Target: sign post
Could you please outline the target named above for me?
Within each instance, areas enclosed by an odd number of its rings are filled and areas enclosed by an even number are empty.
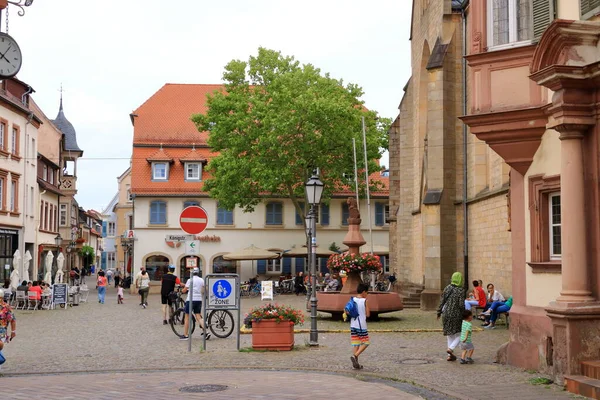
[[[241,308],[240,287],[240,279],[238,274],[207,274],[206,279],[204,302],[205,303],[203,318],[206,322],[207,311],[218,310],[237,310],[237,325],[236,329],[237,345],[237,349],[240,350],[240,312]],[[206,351],[206,335],[204,335],[203,347]]]
[[[52,299],[53,309],[57,305],[64,304],[67,310],[68,296],[68,284],[64,283],[55,283],[52,287]]]
[[[208,224],[208,216],[206,210],[198,206],[191,206],[185,208],[180,215],[180,228],[186,233],[190,235],[197,235],[203,232],[206,228]],[[194,275],[192,270],[190,277],[189,297],[188,322],[188,352],[191,352],[192,344],[192,324],[194,323],[192,318],[193,310],[193,303],[194,299],[193,294],[193,289]],[[184,240],[186,244],[186,254],[188,254],[188,250],[196,251],[189,254],[193,255],[199,255],[199,241],[194,240],[184,237]],[[204,323],[205,327],[204,342],[204,347],[205,349],[206,333],[206,323]]]

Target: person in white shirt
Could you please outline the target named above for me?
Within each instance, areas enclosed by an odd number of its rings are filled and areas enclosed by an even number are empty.
[[[490,282],[487,286],[487,302],[486,306],[483,310],[485,314],[489,315],[491,312],[489,309],[493,303],[497,301],[502,302],[506,301],[504,297],[499,291],[495,290],[495,286],[491,283]]]
[[[184,308],[185,310],[184,333],[189,332],[189,313],[190,301],[191,303],[192,311],[194,314],[196,319],[203,330],[202,334],[206,334],[206,339],[210,339],[210,334],[206,333],[205,326],[202,316],[202,301],[205,288],[204,280],[199,275],[201,274],[198,267],[192,269],[192,276],[186,283],[182,291],[184,293],[188,293]],[[193,278],[193,285],[192,292],[189,291],[190,283]],[[179,339],[183,340],[187,340],[188,336],[184,335]]]

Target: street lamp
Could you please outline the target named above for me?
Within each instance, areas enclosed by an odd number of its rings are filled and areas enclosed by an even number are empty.
[[[55,238],[55,243],[57,248],[61,248],[60,247],[62,243],[62,238],[60,234],[60,232]]]
[[[310,205],[309,217],[310,219],[309,240],[310,238],[309,246],[310,256],[309,256],[311,279],[311,295],[310,299],[311,313],[310,346],[318,346],[317,313],[316,282],[316,214],[316,207],[320,204],[324,186],[323,182],[319,181],[318,171],[315,171],[312,176],[305,185],[305,192],[307,200]]]

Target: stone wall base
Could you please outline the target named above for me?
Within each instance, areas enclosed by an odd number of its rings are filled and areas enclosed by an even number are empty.
[[[438,290],[426,289],[421,292],[421,310],[426,311],[432,311],[437,310],[440,302],[440,298],[443,291]]]
[[[547,373],[551,373],[552,355],[552,338],[553,332],[551,319],[547,316],[546,312],[543,308],[514,305],[510,311],[510,341],[504,345],[500,347],[497,353],[497,362],[507,364],[521,368],[536,370]]]

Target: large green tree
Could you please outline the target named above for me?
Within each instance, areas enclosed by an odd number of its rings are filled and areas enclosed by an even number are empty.
[[[369,171],[379,171],[376,161],[380,158],[382,149],[387,146],[387,131],[391,120],[378,117],[376,112],[365,108],[361,99],[363,92],[359,86],[335,79],[309,64],[302,65],[293,58],[272,50],[259,48],[257,56],[251,56],[248,61],[233,60],[227,64],[223,75],[225,90],[208,95],[206,113],[191,116],[200,131],[209,131],[208,145],[220,154],[210,161],[207,169],[213,174],[205,183],[205,187],[225,208],[232,209],[237,205],[249,213],[266,197],[283,197],[291,199],[300,215],[305,215],[299,203],[304,197],[304,184],[317,167],[320,171],[320,179],[326,184],[323,199],[326,203],[332,194],[343,189],[355,189],[352,138],[356,139],[359,171],[364,171],[364,160],[362,133],[362,116],[365,120]],[[364,172],[360,176],[359,190],[365,191]]]

